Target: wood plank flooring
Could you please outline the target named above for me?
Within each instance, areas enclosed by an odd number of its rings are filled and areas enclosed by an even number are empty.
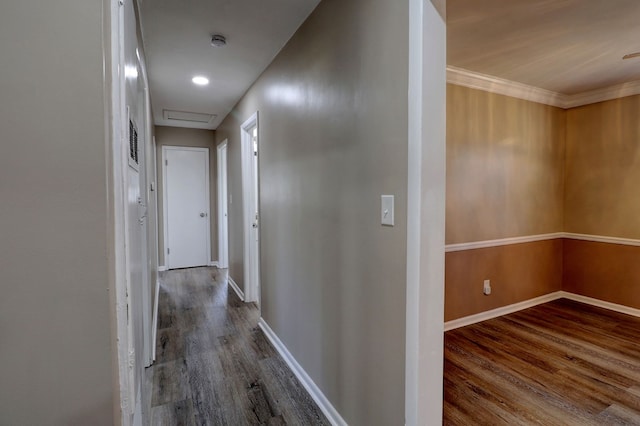
[[[243,304],[228,286],[226,271],[213,268],[192,268],[161,273],[156,362],[148,371],[152,384],[151,407],[151,425],[329,425],[328,421],[284,362],[271,346],[257,325],[259,314],[256,304]]]
[[[565,299],[561,299],[519,312],[458,329],[445,333],[444,376],[444,424],[449,425],[640,425],[640,319]]]

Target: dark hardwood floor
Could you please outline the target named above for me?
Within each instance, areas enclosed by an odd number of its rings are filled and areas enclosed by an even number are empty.
[[[156,362],[148,371],[152,383],[151,406],[151,425],[162,425],[329,425],[324,416],[284,362],[270,345],[257,325],[259,313],[255,304],[243,304],[226,283],[226,271],[213,268],[192,268],[161,273]]]
[[[526,425],[530,424],[555,425],[640,425],[640,319],[565,299],[561,299],[522,311],[445,333],[444,410],[444,425]]]

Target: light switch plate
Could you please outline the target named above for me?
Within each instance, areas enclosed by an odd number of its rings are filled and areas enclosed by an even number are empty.
[[[381,195],[381,224],[388,226],[394,226],[394,195]]]

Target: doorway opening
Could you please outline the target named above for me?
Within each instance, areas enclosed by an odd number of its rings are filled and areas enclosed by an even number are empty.
[[[260,304],[260,273],[259,228],[259,187],[258,168],[259,158],[258,154],[259,140],[258,111],[241,125],[241,154],[243,205],[244,253],[244,273],[245,301]]]

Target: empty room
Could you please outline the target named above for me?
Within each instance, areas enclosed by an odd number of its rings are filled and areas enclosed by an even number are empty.
[[[444,424],[640,424],[640,228],[637,189],[640,178],[640,95],[640,47],[637,21],[640,5],[633,1],[492,1],[454,0],[447,1],[447,162],[444,411]]]

